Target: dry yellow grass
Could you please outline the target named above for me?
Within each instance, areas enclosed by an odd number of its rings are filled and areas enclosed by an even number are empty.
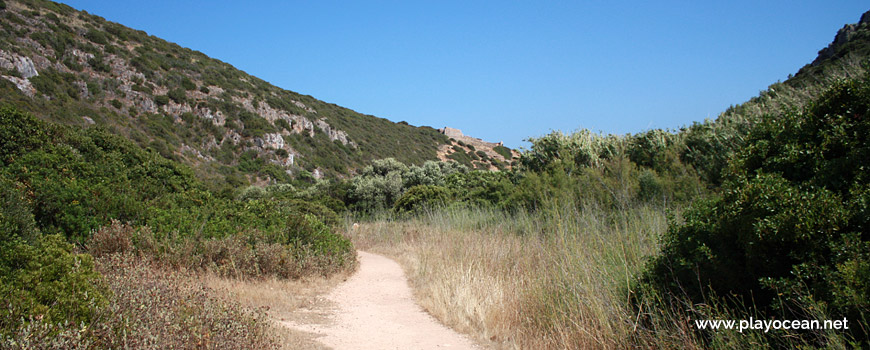
[[[200,276],[201,282],[226,297],[236,301],[246,308],[263,310],[274,321],[271,327],[282,349],[328,349],[315,340],[311,334],[291,329],[279,322],[300,317],[300,313],[296,312],[299,308],[308,308],[319,301],[318,296],[324,295],[350,275],[353,271],[346,271],[327,277],[308,277],[295,280],[291,280],[273,277],[260,279],[243,279],[223,277],[213,273],[204,274]]]
[[[687,339],[655,339],[655,334],[642,335],[634,321],[638,318],[630,306],[628,298],[632,282],[641,270],[646,257],[656,252],[658,236],[667,228],[665,209],[653,207],[637,207],[620,214],[593,208],[584,210],[568,209],[533,215],[523,214],[509,215],[496,211],[462,209],[431,213],[419,218],[399,221],[383,220],[348,227],[349,235],[358,249],[373,251],[395,258],[404,268],[420,304],[434,316],[455,329],[499,348],[612,348],[677,344]],[[671,333],[679,333],[680,325],[675,325]]]

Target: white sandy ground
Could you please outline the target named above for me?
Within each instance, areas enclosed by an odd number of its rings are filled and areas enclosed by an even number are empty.
[[[464,336],[444,326],[416,304],[406,278],[401,268],[395,261],[379,255],[358,251],[359,265],[358,271],[346,281],[339,285],[325,297],[326,301],[313,309],[301,310],[325,316],[325,321],[318,324],[317,319],[323,321],[324,317],[298,317],[299,320],[281,322],[286,326],[301,331],[313,333],[317,341],[337,350],[352,349],[476,349],[474,343]]]

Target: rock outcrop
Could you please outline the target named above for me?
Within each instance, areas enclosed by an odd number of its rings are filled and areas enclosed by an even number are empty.
[[[812,66],[816,66],[822,63],[822,62],[835,56],[839,50],[857,34],[858,30],[861,26],[866,26],[870,25],[870,11],[866,11],[861,17],[859,23],[855,24],[848,24],[839,30],[834,39],[835,40],[825,48],[819,51],[817,58],[811,63]]]

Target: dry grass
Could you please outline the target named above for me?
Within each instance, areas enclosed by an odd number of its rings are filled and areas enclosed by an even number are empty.
[[[337,285],[348,278],[352,271],[346,271],[341,273],[335,274],[328,278],[318,277],[311,277],[295,280],[291,280],[275,278],[255,279],[240,279],[223,277],[212,273],[201,275],[201,281],[207,286],[218,291],[223,295],[238,302],[246,308],[260,310],[266,313],[272,321],[272,329],[279,342],[281,349],[326,349],[323,345],[316,341],[313,335],[283,326],[280,321],[296,319],[300,317],[299,308],[311,308],[320,300],[319,296],[325,295]]]
[[[259,310],[246,308],[202,283],[197,275],[163,268],[132,254],[110,254],[98,259],[97,268],[103,275],[107,286],[111,293],[109,306],[101,311],[100,321],[91,326],[94,336],[93,348],[177,349],[278,349],[278,342],[273,335],[266,314]]]
[[[662,208],[643,206],[617,213],[591,207],[581,210],[565,208],[534,215],[525,214],[509,215],[496,211],[460,209],[444,211],[405,221],[382,220],[347,228],[356,247],[387,255],[399,261],[405,269],[420,304],[441,321],[462,332],[501,348],[611,348],[674,346],[684,347],[693,345],[690,334],[680,335],[686,325],[659,322],[657,329],[646,332],[634,322],[639,318],[628,300],[632,283],[642,268],[646,257],[657,252],[657,238],[667,227],[666,211]],[[663,330],[670,336],[655,334]]]

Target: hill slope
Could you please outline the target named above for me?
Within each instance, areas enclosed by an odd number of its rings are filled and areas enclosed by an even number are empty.
[[[0,11],[0,104],[12,104],[47,120],[81,126],[98,125],[156,150],[162,155],[192,165],[202,177],[238,185],[246,182],[289,181],[291,176],[343,176],[374,159],[392,157],[409,164],[419,164],[427,160],[437,160],[438,147],[448,143],[448,138],[431,127],[417,127],[363,114],[301,94],[279,88],[206,55],[60,4],[41,0],[3,1]]]
[[[784,109],[799,110],[818,97],[838,80],[861,78],[870,68],[870,10],[862,15],[859,22],[855,24],[848,24],[839,30],[831,44],[819,51],[818,57],[811,63],[806,65],[785,81],[772,84],[757,96],[744,103],[732,106],[715,119],[697,123],[684,129],[682,135],[685,142],[685,149],[681,151],[681,158],[695,167],[705,179],[717,185],[721,180],[720,174],[731,154],[742,147],[746,133],[765,115],[779,113]]]

